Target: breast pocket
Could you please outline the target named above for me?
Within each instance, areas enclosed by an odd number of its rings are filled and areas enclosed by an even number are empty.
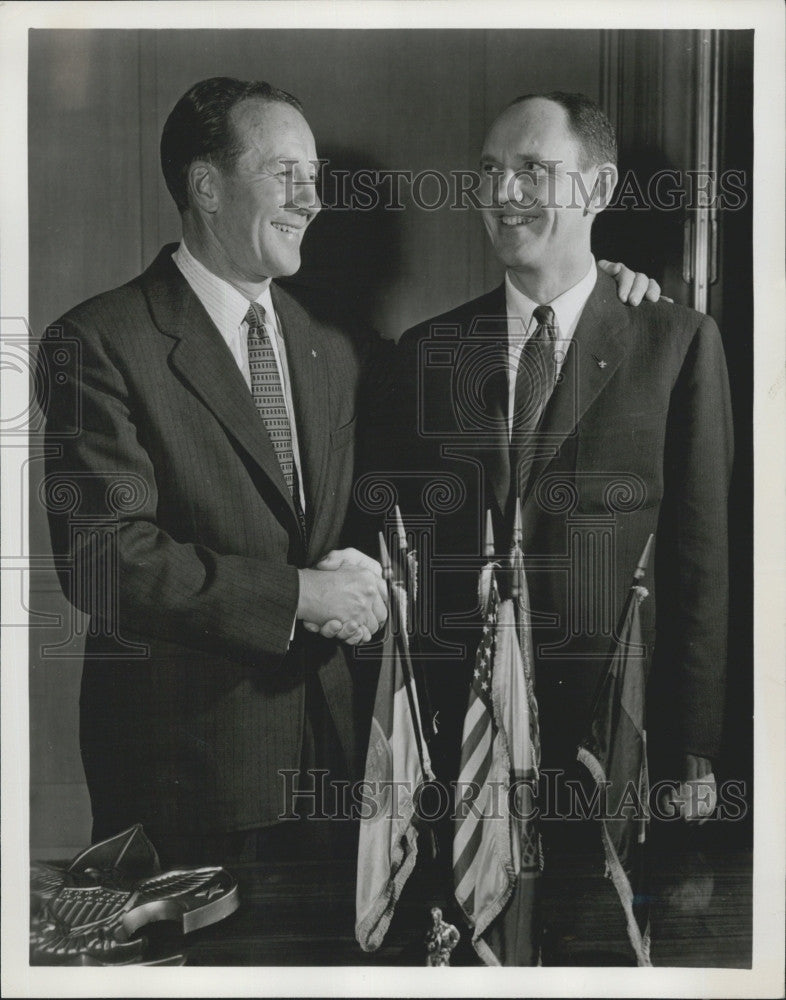
[[[336,429],[331,431],[330,435],[331,441],[331,450],[336,451],[341,449],[352,443],[354,439],[357,420],[354,416],[352,420]]]
[[[663,494],[663,451],[665,436],[666,410],[652,413],[621,413],[612,420],[593,420],[580,427],[576,463],[575,485],[578,496],[578,510],[590,513],[626,513],[653,507],[661,501]]]

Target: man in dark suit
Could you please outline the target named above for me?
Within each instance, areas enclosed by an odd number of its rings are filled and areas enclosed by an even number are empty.
[[[147,270],[128,284],[79,305],[46,331],[41,351],[52,376],[47,403],[50,456],[43,488],[59,576],[68,599],[91,617],[82,683],[80,738],[97,840],[141,821],[165,862],[203,863],[266,854],[295,843],[307,824],[279,823],[281,815],[294,815],[291,771],[325,767],[329,779],[354,776],[353,686],[344,646],[369,639],[387,617],[379,564],[354,550],[337,550],[352,482],[357,391],[371,338],[335,319],[324,302],[291,294],[270,281],[298,270],[302,235],[317,213],[315,140],[295,98],[266,84],[219,78],[198,83],[176,104],[162,132],[161,157],[165,179],[182,215],[183,240],[165,247]]]
[[[439,712],[446,779],[457,777],[462,724],[478,633],[477,573],[483,559],[485,511],[492,511],[497,553],[509,551],[517,498],[523,507],[523,547],[531,602],[543,768],[573,774],[578,743],[588,734],[592,698],[632,575],[651,532],[656,544],[646,581],[651,596],[641,607],[648,662],[657,648],[650,670],[649,732],[659,773],[684,782],[702,780],[705,792],[684,811],[687,819],[701,819],[714,808],[713,759],[719,750],[723,704],[727,590],[726,502],[733,449],[727,372],[719,333],[711,318],[674,304],[645,302],[635,310],[619,303],[612,279],[597,271],[590,247],[591,224],[610,199],[617,179],[614,129],[597,106],[582,95],[555,94],[520,98],[502,112],[486,136],[480,165],[486,180],[483,219],[494,250],[507,271],[503,286],[403,334],[395,383],[395,417],[384,467],[394,478],[406,517],[423,535],[418,547],[431,554],[424,575],[424,602],[432,609],[423,648],[433,705]],[[578,826],[542,822],[546,848]]]

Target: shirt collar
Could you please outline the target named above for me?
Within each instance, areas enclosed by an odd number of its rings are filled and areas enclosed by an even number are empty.
[[[232,285],[212,272],[193,256],[182,238],[179,246],[173,255],[173,259],[202,303],[211,319],[226,339],[241,326],[249,307],[249,299]],[[273,306],[269,283],[256,300],[265,310],[270,321],[275,325],[275,312]]]
[[[571,339],[583,309],[596,284],[597,278],[597,266],[593,256],[589,269],[581,280],[547,304],[553,308],[560,333],[561,339]],[[523,293],[513,284],[509,272],[506,272],[505,281],[506,300],[508,317],[520,318],[523,324],[519,329],[529,333],[532,322],[532,315],[538,304]]]
[[[272,300],[270,284],[269,283],[255,301],[265,309],[267,321],[277,330],[277,324],[275,312]]]

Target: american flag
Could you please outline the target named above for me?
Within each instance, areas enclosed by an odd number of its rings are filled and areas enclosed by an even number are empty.
[[[487,566],[482,573],[487,574],[480,587],[486,590],[485,618],[482,637],[477,652],[463,730],[460,769],[457,799],[459,806],[453,846],[455,894],[470,919],[475,911],[475,887],[483,861],[479,848],[483,837],[484,823],[482,806],[488,804],[489,790],[487,783],[492,761],[492,752],[495,729],[491,696],[492,658],[495,641],[499,594],[492,567]]]
[[[538,762],[533,737],[537,719],[530,710],[534,697],[519,642],[532,643],[527,622],[516,621],[526,602],[500,599],[491,562],[481,571],[480,596],[485,613],[483,632],[478,649],[464,725],[453,850],[455,896],[473,929],[473,946],[487,965],[535,965],[539,956],[535,908],[535,881],[541,869],[540,842],[534,822],[534,787]],[[519,809],[510,809],[510,796],[514,795]]]

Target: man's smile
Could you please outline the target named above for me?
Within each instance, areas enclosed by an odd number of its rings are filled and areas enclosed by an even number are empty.
[[[499,216],[499,222],[503,225],[511,227],[516,226],[526,226],[536,221],[537,216],[528,216],[516,214],[517,215],[503,215]]]
[[[288,235],[300,235],[306,227],[306,223],[299,225],[294,225],[290,223],[271,222],[272,227],[279,231]]]

